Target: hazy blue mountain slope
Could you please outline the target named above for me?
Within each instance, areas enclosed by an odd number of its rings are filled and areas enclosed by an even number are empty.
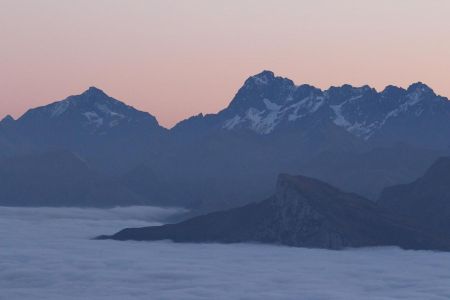
[[[0,162],[0,205],[5,206],[66,206],[89,207],[111,207],[121,205],[144,205],[146,201],[115,181],[104,177],[93,170],[81,158],[70,152],[64,151],[22,156],[8,159]]]
[[[435,162],[427,171],[424,175],[411,183],[393,186],[386,188],[382,193],[379,200],[379,204],[386,209],[394,213],[414,219],[420,225],[431,230],[450,236],[450,157],[442,157]]]

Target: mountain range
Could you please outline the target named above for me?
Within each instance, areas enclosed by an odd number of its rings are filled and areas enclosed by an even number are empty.
[[[298,174],[318,178],[345,190],[358,193],[372,200],[376,200],[385,187],[413,181],[423,174],[438,157],[450,154],[450,103],[447,98],[436,95],[431,88],[422,83],[414,83],[406,89],[390,86],[379,92],[369,86],[357,87],[346,85],[322,90],[309,85],[296,85],[289,79],[276,76],[269,70],[248,78],[227,107],[215,114],[197,115],[180,122],[171,129],[163,128],[151,114],[139,111],[107,95],[93,86],[83,93],[45,106],[32,109],[16,120],[8,116],[0,122],[0,163],[5,165],[4,182],[8,182],[9,196],[0,200],[1,205],[53,205],[59,203],[70,206],[104,206],[131,203],[187,207],[201,212],[234,207],[269,197],[273,190],[273,184],[279,173]],[[78,200],[72,197],[67,180],[81,181],[90,177],[121,189],[120,193],[97,200]],[[34,197],[35,189],[16,191],[24,182],[33,181],[33,176],[14,175],[26,163],[32,165],[34,174],[52,174],[51,179],[38,181],[42,190],[54,190],[61,200],[45,202],[44,198]],[[53,153],[58,153],[57,162],[68,167],[57,170],[46,165]],[[75,158],[86,167],[71,170]],[[83,183],[83,189],[90,191],[89,184]]]
[[[238,92],[227,108],[216,114],[195,117],[179,123],[174,127],[174,131],[187,132],[190,128],[191,134],[197,135],[216,129],[223,129],[231,131],[248,130],[260,135],[276,134],[282,131],[292,130],[298,133],[325,127],[329,130],[332,126],[337,134],[344,135],[344,131],[357,140],[356,144],[366,141],[370,146],[389,146],[396,143],[405,143],[419,147],[448,149],[450,143],[444,133],[449,131],[450,106],[447,98],[436,95],[431,88],[420,82],[413,84],[406,89],[388,85],[381,93],[368,86],[354,87],[347,85],[332,87],[324,91],[309,85],[296,85],[289,79],[275,76],[271,71],[264,71],[249,78]]]

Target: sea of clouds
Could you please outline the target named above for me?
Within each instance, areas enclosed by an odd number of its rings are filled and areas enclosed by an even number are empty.
[[[39,299],[119,299],[303,299],[307,300],[338,299],[347,300],[358,299],[415,299],[426,300],[450,299],[450,254],[422,251],[406,251],[395,248],[379,248],[337,251],[320,250],[249,244],[224,245],[214,244],[177,244],[170,242],[123,242],[90,240],[94,236],[113,233],[122,228],[158,224],[168,217],[182,212],[181,210],[145,207],[102,209],[54,208],[0,208],[0,299],[14,300]]]

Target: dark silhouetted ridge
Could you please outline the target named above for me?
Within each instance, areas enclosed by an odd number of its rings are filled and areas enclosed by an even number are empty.
[[[374,203],[356,195],[343,192],[329,185],[314,179],[301,176],[280,175],[278,180],[276,194],[269,199],[258,203],[253,203],[242,207],[201,216],[180,223],[153,227],[125,229],[111,236],[101,236],[100,239],[130,240],[157,240],[168,239],[178,242],[220,242],[224,243],[253,242],[270,243],[301,247],[336,249],[349,247],[384,246],[397,246],[408,249],[427,249],[450,250],[450,240],[437,238],[410,225],[405,221],[387,214]]]

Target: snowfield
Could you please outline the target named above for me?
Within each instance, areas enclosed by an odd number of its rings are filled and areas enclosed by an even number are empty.
[[[356,299],[425,299],[429,300],[450,299],[450,253],[441,253],[422,251],[406,251],[394,248],[353,249],[342,251],[333,251],[250,244],[222,245],[216,244],[177,244],[170,242],[123,242],[90,240],[94,236],[113,233],[125,227],[142,226],[161,223],[167,217],[181,210],[144,207],[114,208],[109,210],[68,208],[2,208],[0,211],[0,299],[158,299],[304,299],[308,300],[331,299],[351,300]]]

